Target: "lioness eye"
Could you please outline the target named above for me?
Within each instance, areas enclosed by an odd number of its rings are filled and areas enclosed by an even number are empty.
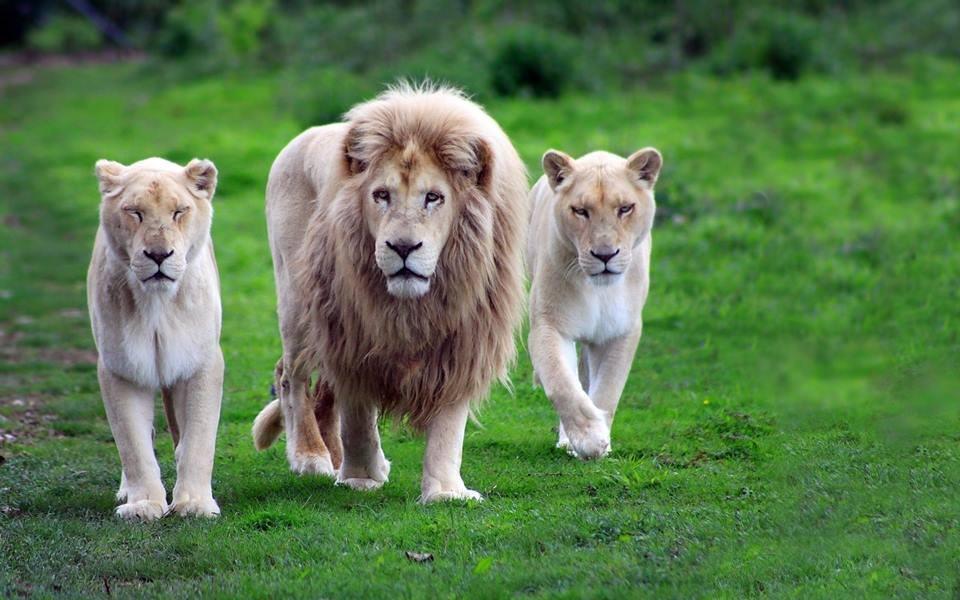
[[[135,216],[139,220],[137,221],[143,223],[143,217],[141,212],[136,210],[131,209],[127,209],[126,212]]]
[[[379,189],[373,192],[373,197],[375,201],[380,202],[390,202],[390,194],[387,190]]]
[[[633,203],[629,205],[621,206],[618,211],[618,215],[622,216],[626,215],[632,212],[634,208],[634,207]]]
[[[580,217],[589,218],[589,214],[587,210],[587,209],[582,208],[578,207],[570,207],[573,212],[573,213]]]
[[[181,216],[185,213],[187,209],[183,208],[185,209],[178,209],[174,211],[173,216],[175,220],[179,220]]]
[[[436,192],[428,192],[425,197],[425,205],[428,206],[432,203],[436,202],[441,204],[445,197],[441,194]]]

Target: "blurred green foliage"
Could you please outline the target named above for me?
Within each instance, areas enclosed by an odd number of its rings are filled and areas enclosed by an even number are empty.
[[[954,0],[927,0],[921,3],[904,0],[816,0],[752,2],[745,0],[610,0],[562,0],[513,3],[502,0],[397,0],[308,2],[304,0],[149,0],[138,4],[117,0],[94,0],[91,4],[121,27],[138,46],[168,60],[189,61],[194,72],[220,72],[224,69],[276,68],[304,73],[305,79],[324,79],[334,68],[376,82],[428,76],[460,85],[476,96],[556,96],[566,89],[595,92],[626,87],[681,69],[704,69],[720,75],[749,71],[761,71],[776,79],[794,80],[808,73],[851,71],[870,65],[898,66],[913,53],[960,57],[960,5]],[[53,0],[41,0],[29,46],[47,52],[72,51],[100,40],[72,33],[82,19]]]
[[[30,49],[42,52],[76,52],[94,49],[101,45],[101,36],[98,30],[88,21],[78,16],[65,14],[56,14],[41,26],[31,31],[27,37],[27,45]]]

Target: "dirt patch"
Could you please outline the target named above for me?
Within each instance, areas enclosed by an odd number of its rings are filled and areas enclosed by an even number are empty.
[[[13,443],[21,444],[40,438],[60,438],[64,436],[53,428],[52,423],[58,418],[54,415],[43,411],[42,396],[10,397],[0,396],[0,408],[4,414],[0,414],[0,448]]]
[[[14,53],[0,58],[0,91],[17,86],[27,85],[32,82],[39,71],[45,69],[125,62],[133,62],[145,60],[146,54],[136,50],[121,50],[113,49],[100,51],[69,54],[44,54],[27,51]]]

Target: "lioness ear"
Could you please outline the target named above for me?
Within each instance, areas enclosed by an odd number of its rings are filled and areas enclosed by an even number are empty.
[[[209,200],[212,199],[217,185],[218,172],[213,162],[206,159],[198,159],[194,158],[185,166],[184,171],[192,192],[199,196]]]
[[[99,190],[103,198],[112,196],[120,192],[122,188],[121,183],[121,175],[126,167],[120,163],[104,159],[100,159],[95,164],[95,173],[99,183]]]
[[[627,169],[639,184],[644,185],[649,189],[652,189],[658,178],[662,164],[662,157],[659,151],[652,147],[648,147],[637,151],[627,158]]]
[[[568,155],[560,151],[551,149],[544,154],[541,161],[544,172],[547,176],[550,187],[554,190],[566,180],[574,171],[574,160]]]

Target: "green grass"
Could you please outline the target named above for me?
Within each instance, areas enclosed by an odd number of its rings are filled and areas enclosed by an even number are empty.
[[[960,64],[919,61],[908,72],[782,83],[751,77],[723,81],[680,75],[656,88],[610,96],[498,102],[489,106],[536,175],[540,153],[552,146],[577,155],[599,147],[624,154],[644,145],[658,145],[665,157],[645,331],[613,431],[614,453],[600,462],[581,463],[553,449],[555,414],[540,390],[531,389],[529,360],[523,354],[513,372],[514,396],[497,388],[465,442],[463,476],[488,501],[423,507],[417,504],[423,441],[384,423],[384,450],[394,465],[385,489],[366,495],[288,472],[282,445],[255,454],[248,432],[253,418],[265,402],[279,348],[271,267],[263,218],[263,191],[270,162],[298,128],[277,106],[278,79],[260,75],[196,78],[151,74],[134,65],[39,71],[31,83],[0,91],[0,192],[2,203],[0,429],[10,429],[25,416],[17,398],[54,417],[33,438],[0,447],[0,595],[112,594],[251,596],[623,596],[954,597],[960,592],[960,422],[957,375],[960,316]],[[211,522],[170,518],[146,526],[119,522],[111,515],[120,466],[99,398],[84,305],[84,275],[97,219],[98,198],[91,167],[102,156],[128,163],[153,154],[183,162],[195,155],[212,158],[221,172],[213,231],[223,283],[226,384],[213,487],[224,516]],[[158,416],[158,452],[168,490],[173,484],[172,449]],[[412,563],[404,551],[432,552],[433,562]]]

